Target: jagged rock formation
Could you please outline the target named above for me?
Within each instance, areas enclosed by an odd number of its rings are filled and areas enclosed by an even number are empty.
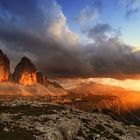
[[[42,73],[41,72],[37,72],[36,74],[37,80],[37,82],[43,85],[44,81],[44,78]]]
[[[43,83],[43,85],[47,87],[49,85],[49,81],[47,76],[44,76]]]
[[[26,57],[23,57],[19,63],[17,65],[13,74],[11,76],[10,71],[10,62],[6,55],[5,56],[1,50],[0,51],[0,82],[4,82],[0,84],[0,95],[12,95],[31,96],[35,95],[42,96],[55,96],[66,95],[67,93],[67,91],[55,84],[55,85],[50,83],[47,76],[42,74],[41,72],[36,72],[36,68],[34,64]],[[23,85],[29,85],[27,86],[21,86]],[[15,82],[17,83],[19,84],[15,84]],[[41,84],[38,84],[39,83]]]
[[[49,81],[47,76],[42,74],[41,72],[37,72],[36,75],[37,79],[37,83],[38,83],[46,87],[48,87],[49,83],[50,84],[52,83]]]
[[[37,83],[36,72],[36,68],[32,62],[27,57],[23,57],[16,67],[14,72],[13,77],[17,83],[21,84],[22,85],[33,85]]]
[[[0,49],[0,82],[4,82],[9,80],[10,74],[10,62],[8,58],[4,53],[3,55],[3,53]]]
[[[36,72],[36,68],[34,64],[33,64],[29,58],[25,57],[23,57],[19,63],[17,65],[13,74],[14,75],[10,75],[10,62],[6,55],[0,50],[0,82],[4,82],[9,81],[10,78],[12,81],[12,82],[14,81],[21,85],[34,85],[38,83],[46,87],[48,87],[48,85],[52,85],[56,88],[61,88],[61,86],[60,86],[56,83],[51,82],[49,81],[47,76],[42,74],[41,72]]]

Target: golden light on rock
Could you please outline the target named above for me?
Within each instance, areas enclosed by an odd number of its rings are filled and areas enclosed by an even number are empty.
[[[0,50],[0,82],[5,82],[9,80],[10,74],[10,62],[7,56]]]
[[[21,78],[19,80],[19,84],[24,85],[35,85],[37,82],[36,73],[25,73],[23,74],[22,74]]]
[[[2,70],[0,70],[0,82],[4,82],[8,81],[9,77],[9,73],[7,73]]]

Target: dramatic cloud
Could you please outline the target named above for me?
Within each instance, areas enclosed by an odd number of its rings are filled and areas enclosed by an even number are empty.
[[[140,55],[139,57],[140,51],[138,51],[134,52],[132,48],[134,47],[127,45],[121,41],[118,35],[118,31],[114,29],[108,24],[103,24],[99,23],[94,26],[86,31],[85,32],[89,38],[93,39],[94,41],[95,42],[88,45],[87,45],[84,51],[85,55],[86,53],[86,58],[88,62],[94,71],[95,76],[100,77],[107,77],[109,76],[122,79],[130,76],[131,77],[136,77],[136,75],[139,75],[140,71],[139,72],[140,64]]]
[[[93,4],[89,6],[87,6],[83,9],[81,10],[79,16],[78,15],[75,19],[80,25],[81,23],[81,25],[86,23],[90,21],[94,21],[99,15],[101,11],[101,7],[102,3],[101,5],[101,0],[95,0]]]
[[[7,53],[13,55],[13,60],[16,60],[23,55],[27,55],[29,57],[34,56],[31,59],[37,58],[34,60],[39,62],[40,64],[39,59],[44,60],[47,66],[48,67],[49,67],[48,60],[50,64],[51,65],[55,65],[54,63],[58,64],[56,63],[57,59],[59,62],[59,57],[62,57],[63,55],[66,60],[69,55],[65,53],[67,49],[71,48],[69,46],[73,47],[77,44],[78,40],[78,36],[73,32],[70,30],[66,22],[66,18],[63,14],[59,5],[53,0],[44,0],[42,3],[42,0],[23,0],[17,1],[19,0],[13,0],[12,2],[8,0],[1,0],[0,3],[0,38],[2,46],[7,50]],[[52,62],[50,61],[56,58],[53,57],[57,57],[56,61]],[[59,63],[60,65],[64,64]],[[24,52],[23,54],[21,53]],[[42,65],[44,64],[43,62]]]
[[[87,32],[87,36],[92,39],[96,41],[96,42],[99,41],[108,39],[110,35],[111,35],[113,31],[112,27],[108,24],[99,24],[101,23],[97,24],[93,27],[88,30],[85,31],[86,34]]]
[[[140,51],[133,51],[131,46],[124,44],[118,37],[114,35],[114,30],[110,25],[106,24],[97,24],[91,28],[84,32],[90,39],[94,40],[94,43],[84,45],[79,42],[78,37],[75,33],[71,31],[67,24],[66,18],[63,13],[60,6],[53,0],[19,0],[12,0],[12,2],[9,0],[0,0],[0,48],[4,50],[8,55],[12,61],[12,69],[19,60],[24,55],[32,59],[40,70],[50,76],[65,77],[107,77],[124,78],[128,78],[128,74],[130,77],[140,74]]]
[[[124,8],[126,13],[125,14],[126,17],[129,17],[139,12],[140,6],[140,0],[119,0],[119,4]]]
[[[73,32],[70,30],[66,23],[66,18],[63,14],[59,5],[53,0],[44,0],[43,2],[40,0],[30,0],[32,1],[24,0],[15,0],[11,2],[8,0],[1,0],[0,3],[0,20],[1,30],[7,29],[11,34],[11,32],[16,30],[20,32],[26,33],[35,34],[35,36],[42,38],[49,37],[55,38],[57,40],[62,40],[62,39],[69,42],[74,41],[74,42],[78,40],[78,36]]]
[[[88,62],[92,67],[92,68],[94,71],[95,76],[104,77],[113,77],[122,79],[130,76],[131,78],[135,75],[136,75],[140,73],[139,68],[140,70],[140,55],[139,57],[140,52],[134,53],[132,53],[132,50],[130,46],[126,45],[117,38],[111,38],[106,41],[98,42],[97,43],[88,45],[88,49],[85,49]]]

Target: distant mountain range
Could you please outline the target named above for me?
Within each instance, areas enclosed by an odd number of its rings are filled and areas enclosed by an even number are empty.
[[[126,123],[140,125],[140,92],[127,90],[126,89],[114,86],[107,85],[94,83],[95,82],[92,82],[88,83],[84,83],[80,84],[77,88],[70,89],[69,91],[71,92],[71,96],[78,98],[80,102],[76,102],[75,105],[78,108],[83,110],[92,112],[96,111],[100,111],[104,113],[109,114],[113,117],[118,120],[122,120],[126,122]]]

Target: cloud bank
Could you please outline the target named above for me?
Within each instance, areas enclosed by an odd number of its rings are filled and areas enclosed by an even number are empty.
[[[26,56],[32,59],[37,66],[40,71],[42,71],[51,77],[113,77],[123,79],[130,77],[134,77],[140,74],[140,51],[133,52],[131,46],[125,44],[121,41],[112,28],[109,24],[98,23],[84,32],[87,37],[93,40],[93,43],[82,44],[79,40],[79,36],[71,30],[67,24],[67,20],[63,13],[61,8],[55,0],[19,0],[12,0],[14,1],[6,0],[0,0],[0,46],[8,55],[12,61],[12,67],[14,67],[17,62],[22,56]]]

